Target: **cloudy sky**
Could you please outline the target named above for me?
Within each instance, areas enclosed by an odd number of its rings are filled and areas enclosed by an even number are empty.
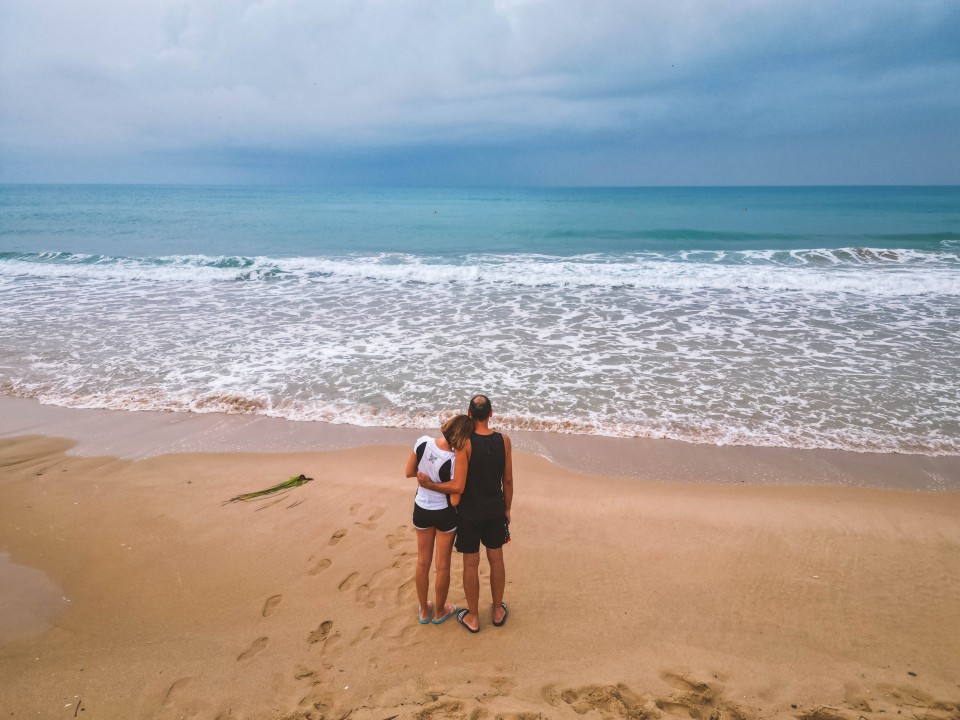
[[[960,0],[631,0],[0,0],[0,182],[249,182],[448,185],[960,184]]]

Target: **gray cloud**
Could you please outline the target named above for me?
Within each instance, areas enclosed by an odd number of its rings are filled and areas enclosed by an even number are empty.
[[[908,2],[585,2],[570,0],[492,0],[449,3],[377,0],[170,0],[0,1],[0,180],[323,180],[477,182],[656,183],[740,182],[960,182],[960,141],[956,140],[960,107],[960,6],[952,0]]]

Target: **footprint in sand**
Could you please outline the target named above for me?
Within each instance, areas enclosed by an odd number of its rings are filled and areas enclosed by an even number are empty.
[[[322,622],[318,628],[311,632],[307,639],[309,643],[314,644],[320,642],[325,641],[329,635],[333,625],[333,621],[327,620]]]
[[[356,591],[355,596],[356,601],[365,605],[370,608],[376,607],[378,599],[386,596],[388,590],[392,583],[399,582],[400,578],[396,577],[397,573],[393,572],[393,568],[381,568],[375,572],[364,584],[359,586]]]
[[[376,606],[375,600],[370,599],[371,589],[367,583],[357,588],[355,596],[356,601],[369,607],[372,608]]]
[[[316,575],[322,572],[326,569],[332,564],[331,560],[327,558],[323,558],[314,565],[308,572],[309,575]]]
[[[572,710],[579,715],[585,715],[592,712],[598,712],[601,716],[622,718],[633,717],[650,717],[649,709],[646,705],[646,698],[635,693],[626,686],[621,684],[615,686],[611,685],[588,685],[578,689],[566,689],[559,693],[559,699],[571,706]],[[544,699],[556,706],[558,694],[555,686],[546,686],[541,693]],[[702,715],[683,712],[680,717],[690,718],[713,717],[710,715]]]
[[[349,508],[349,511],[351,515],[357,515],[362,505],[361,503],[356,503]]]
[[[237,661],[244,661],[249,659],[260,653],[261,651],[265,649],[269,641],[268,637],[264,636],[253,641],[249,647],[238,656]]]
[[[179,679],[173,682],[169,687],[162,702],[162,706],[167,706],[179,699],[187,692],[194,689],[196,682],[194,677],[187,676]]]
[[[414,625],[407,624],[400,630],[399,635],[393,637],[398,637],[403,640],[409,640],[418,634],[415,632],[418,628]]]
[[[340,583],[339,588],[341,592],[349,590],[353,585],[359,576],[359,573],[354,572],[349,575]]]
[[[308,668],[302,665],[298,665],[295,671],[294,676],[295,679],[299,680],[312,678],[316,675],[316,671]]]
[[[496,676],[490,679],[490,683],[496,690],[498,695],[510,695],[516,684],[511,678],[503,676]]]
[[[367,530],[372,530],[377,528],[377,522],[383,515],[385,511],[383,508],[375,508],[373,513],[369,515],[366,522],[355,522],[354,524],[359,526]]]
[[[669,671],[665,671],[660,674],[662,680],[676,689],[685,692],[692,692],[701,695],[707,695],[711,694],[711,688],[709,684],[692,680],[680,673]]]
[[[402,543],[411,539],[405,525],[403,525],[398,527],[395,533],[386,535],[386,539],[388,544],[389,549],[393,550]]]
[[[370,626],[364,626],[357,635],[350,643],[351,646],[355,646],[360,643],[368,640],[375,635],[372,627]]]
[[[550,705],[554,707],[558,707],[560,700],[560,695],[555,685],[553,684],[545,685],[541,690],[541,697]]]
[[[398,604],[402,604],[410,599],[411,596],[415,594],[415,579],[410,579],[398,586],[396,595]]]
[[[446,699],[436,701],[423,707],[415,716],[420,720],[438,720],[448,718],[457,717],[466,718],[463,701],[454,699]]]
[[[266,601],[262,611],[263,617],[268,617],[272,615],[283,598],[283,595],[276,595],[271,597]]]
[[[655,699],[655,706],[664,712],[684,717],[713,717],[718,715],[731,717],[748,717],[744,709],[731,702],[724,699],[722,687],[694,680],[678,672],[665,671],[661,675],[661,679],[678,691],[672,697]]]
[[[331,546],[337,544],[344,538],[347,533],[347,529],[338,529],[331,537],[329,543]]]
[[[402,551],[394,555],[394,560],[392,564],[392,568],[400,568],[405,566],[409,567],[413,567],[413,562],[416,556],[415,552]]]

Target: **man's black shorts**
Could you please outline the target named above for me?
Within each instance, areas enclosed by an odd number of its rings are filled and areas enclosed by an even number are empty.
[[[458,518],[455,508],[451,507],[435,510],[429,510],[422,508],[415,503],[413,515],[413,524],[416,529],[425,530],[433,528],[440,532],[450,532],[457,529],[458,525]]]
[[[487,549],[499,549],[506,543],[506,520],[505,516],[490,520],[472,521],[460,516],[458,520],[457,536],[455,542],[455,547],[458,552],[465,554],[478,553],[481,542]]]

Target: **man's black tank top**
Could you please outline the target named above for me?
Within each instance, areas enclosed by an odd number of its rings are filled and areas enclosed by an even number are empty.
[[[468,467],[465,489],[458,505],[458,513],[471,520],[486,520],[497,519],[505,515],[505,502],[502,483],[505,466],[505,447],[502,434],[495,432],[489,435],[480,435],[475,433],[471,435],[471,454]]]

